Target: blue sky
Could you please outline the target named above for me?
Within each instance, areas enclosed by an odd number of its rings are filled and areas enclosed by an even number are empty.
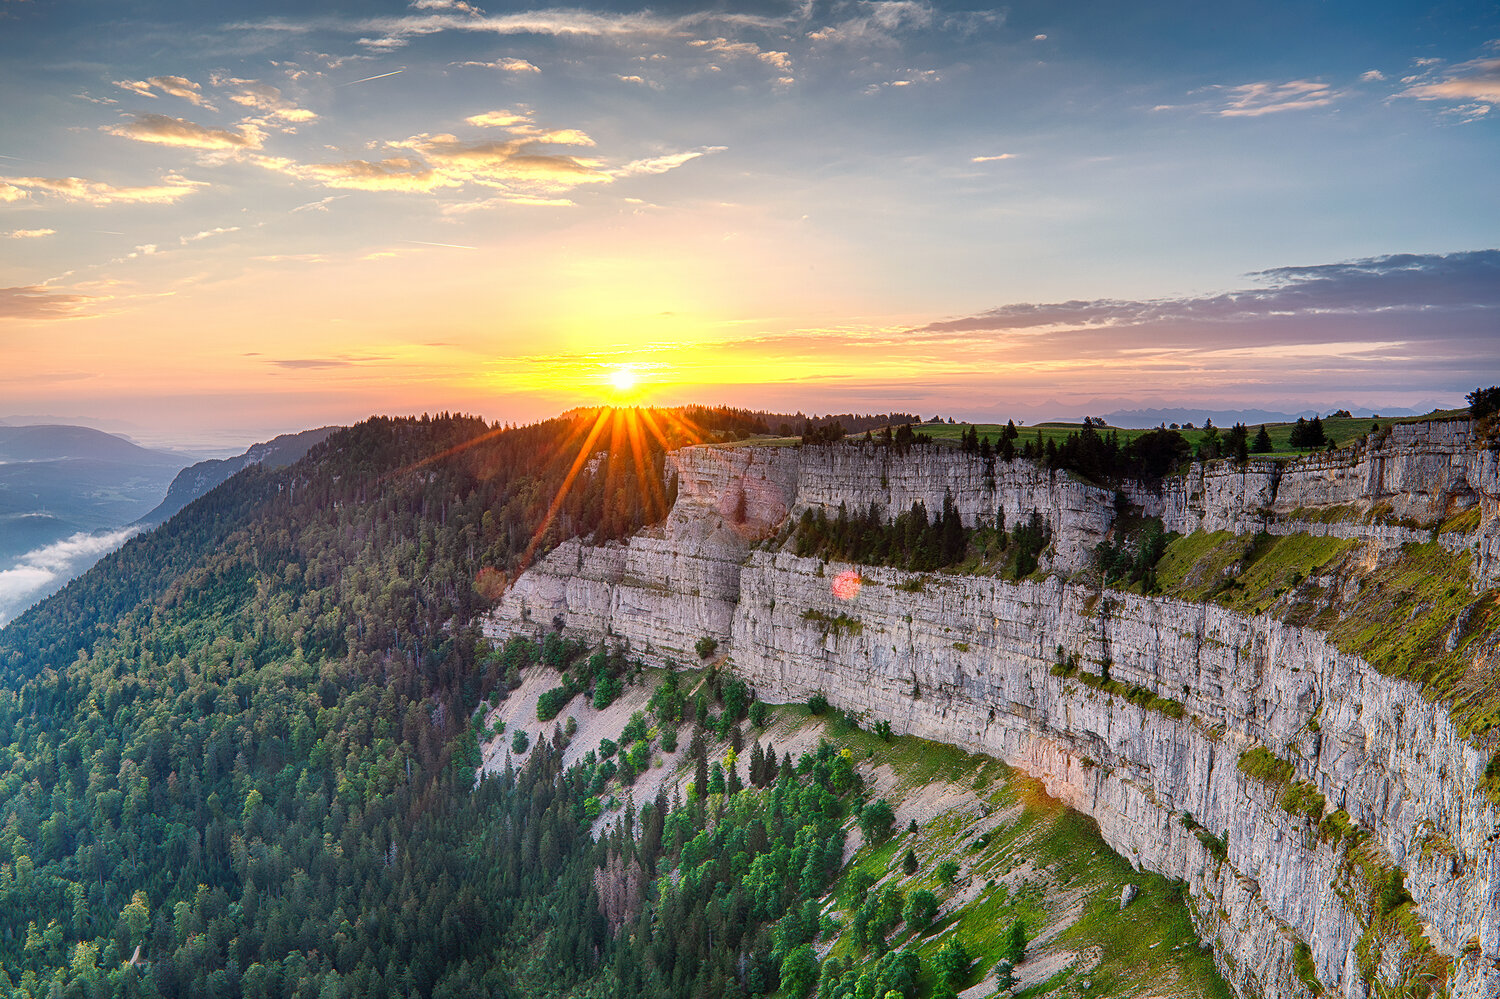
[[[808,409],[905,407],[979,417],[1130,401],[1284,406],[1451,401],[1500,372],[1496,245],[1500,11],[1494,4],[1028,4],[988,7],[899,2],[533,8],[441,0],[371,4],[101,4],[0,0],[0,346],[11,361],[0,383],[13,408],[261,432],[419,409],[464,409],[517,420],[605,396],[612,370],[629,365],[653,401],[707,400]]]

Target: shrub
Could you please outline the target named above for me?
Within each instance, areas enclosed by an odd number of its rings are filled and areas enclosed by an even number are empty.
[[[553,719],[572,698],[573,692],[567,685],[552,688],[544,692],[538,699],[536,710],[538,721],[546,721]]]
[[[767,724],[769,712],[768,706],[760,700],[756,700],[751,703],[749,711],[749,717],[752,724],[758,728],[764,728]]]
[[[968,976],[972,960],[959,937],[954,936],[942,945],[933,957],[932,964],[934,976],[938,981],[956,988]]]
[[[913,849],[908,848],[905,853],[902,864],[904,873],[908,876],[913,874],[917,871],[919,864]]]
[[[623,685],[621,679],[605,674],[596,681],[593,702],[593,707],[598,710],[602,710],[608,707],[622,693]]]
[[[1006,935],[1002,950],[1002,960],[1008,961],[1013,967],[1023,961],[1028,941],[1023,921],[1017,920],[1011,926]]]
[[[944,885],[951,885],[957,877],[959,870],[959,866],[956,861],[946,860],[939,864],[936,872],[939,879]]]
[[[866,840],[872,843],[882,842],[889,837],[894,820],[894,813],[888,801],[883,797],[866,805],[859,814],[859,823]]]
[[[719,643],[716,639],[709,636],[704,636],[697,640],[695,644],[695,650],[701,659],[708,659],[717,651]]]
[[[511,744],[512,751],[516,754],[523,754],[528,751],[530,744],[529,737],[524,729],[517,729],[514,733]]]
[[[918,933],[925,932],[931,925],[938,911],[938,902],[936,897],[930,890],[920,889],[908,896],[903,912],[903,917],[909,928]]]
[[[813,694],[808,700],[807,705],[810,712],[815,716],[822,716],[828,712],[830,705],[825,696],[820,692]]]
[[[661,729],[660,736],[660,748],[665,752],[670,753],[675,752],[678,746],[678,732],[675,725],[669,725]]]

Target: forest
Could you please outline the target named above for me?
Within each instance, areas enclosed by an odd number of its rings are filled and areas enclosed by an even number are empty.
[[[662,415],[657,434],[634,434],[627,417],[585,411],[532,427],[504,429],[467,416],[373,419],[335,435],[290,469],[245,471],[122,549],[0,633],[0,996],[390,996],[617,994],[621,976],[665,975],[684,996],[699,986],[697,965],[655,970],[646,952],[620,958],[592,893],[599,856],[635,846],[592,842],[583,809],[590,774],[560,769],[555,746],[536,745],[519,768],[475,787],[473,708],[505,685],[504,658],[479,640],[475,623],[509,573],[569,534],[619,538],[664,515],[672,497],[662,478],[665,449],[739,424],[701,409],[691,421]],[[670,817],[654,807],[637,819],[645,831]],[[766,919],[794,899],[777,896],[757,910]],[[831,819],[842,806],[819,799],[806,804]],[[699,835],[690,807],[672,828]],[[805,819],[800,796],[787,822]],[[764,830],[771,849],[784,828]]]

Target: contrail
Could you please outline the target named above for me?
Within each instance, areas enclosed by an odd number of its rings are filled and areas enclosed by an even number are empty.
[[[341,86],[348,86],[396,75],[404,71],[404,67],[398,70],[365,78],[340,85]]]
[[[90,232],[105,234],[120,235],[127,235],[122,232],[103,230],[90,230]]]
[[[478,247],[456,244],[452,244],[433,242],[414,240],[404,240],[405,242],[423,245],[439,247],[456,248],[474,250]]]

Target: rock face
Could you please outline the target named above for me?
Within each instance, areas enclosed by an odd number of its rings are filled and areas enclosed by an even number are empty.
[[[1037,509],[1053,527],[1057,569],[1076,566],[1113,520],[1114,493],[1015,463],[987,476],[979,460],[955,452],[917,451],[903,458],[849,446],[798,450],[692,448],[678,455],[679,499],[668,521],[622,545],[593,548],[570,541],[518,579],[486,627],[495,638],[559,626],[592,636],[615,635],[647,655],[686,657],[698,636],[715,636],[763,699],[792,702],[820,691],[835,705],[905,732],[998,756],[1043,780],[1051,793],[1096,819],[1106,840],[1134,863],[1188,882],[1201,936],[1214,944],[1223,974],[1243,997],[1290,999],[1310,994],[1297,965],[1301,943],[1324,990],[1351,998],[1419,991],[1418,955],[1386,920],[1371,929],[1372,891],[1358,870],[1399,864],[1427,942],[1452,961],[1449,993],[1465,999],[1500,995],[1500,811],[1478,787],[1488,758],[1457,733],[1445,709],[1332,645],[1318,632],[1210,606],[1116,593],[1064,582],[1060,573],[1038,583],[860,567],[858,588],[830,585],[843,567],[774,550],[777,529],[804,508],[875,503],[894,513],[918,499],[934,510],[950,492],[966,522]],[[1485,524],[1493,524],[1497,494],[1494,454],[1471,447],[1466,424],[1434,424],[1418,430],[1395,429],[1381,446],[1276,468],[1195,467],[1185,479],[1129,492],[1173,530],[1289,528],[1319,508],[1388,509],[1420,525],[1480,503]],[[1368,834],[1357,855],[1282,805],[1281,793],[1239,767],[1243,751],[1263,746]],[[1493,551],[1493,534],[1455,534],[1453,545]],[[1355,518],[1339,526],[1431,531]],[[1080,666],[1057,669],[1060,652]]]

